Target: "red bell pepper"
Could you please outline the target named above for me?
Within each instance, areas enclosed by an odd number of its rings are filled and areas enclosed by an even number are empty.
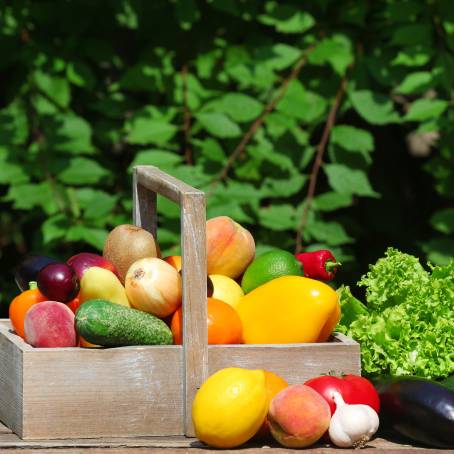
[[[295,256],[300,262],[304,271],[304,276],[310,278],[325,281],[329,281],[333,279],[338,269],[341,265],[341,263],[337,262],[330,250],[318,250],[317,251],[307,252],[295,254]]]
[[[361,404],[368,405],[374,409],[378,414],[380,410],[380,401],[379,396],[373,384],[365,378],[357,375],[346,375],[339,377],[326,375],[313,378],[305,382],[304,384],[314,389],[326,400],[330,407],[331,414],[334,414],[336,407],[333,397],[333,391],[339,392],[344,400],[348,404]]]

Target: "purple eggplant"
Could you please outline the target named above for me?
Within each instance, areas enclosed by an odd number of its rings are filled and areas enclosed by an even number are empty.
[[[22,292],[29,289],[29,282],[37,280],[37,276],[41,269],[47,265],[51,263],[55,263],[58,261],[50,257],[37,255],[28,255],[18,264],[14,271],[14,278],[17,285]]]
[[[454,392],[439,383],[426,379],[415,377],[383,377],[373,382],[380,396],[381,408],[380,418],[387,425],[400,434],[414,441],[430,446],[444,448],[454,448]]]
[[[37,282],[39,290],[50,300],[66,303],[75,298],[79,291],[80,285],[77,275],[73,268],[65,263],[52,263],[42,268],[37,277]]]

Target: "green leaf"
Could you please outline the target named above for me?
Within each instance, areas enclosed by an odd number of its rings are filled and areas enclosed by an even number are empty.
[[[80,61],[76,61],[69,63],[66,69],[66,74],[69,81],[75,85],[81,87],[85,87],[88,89],[93,89],[96,80],[92,71],[89,66],[84,63]]]
[[[406,48],[399,51],[396,57],[392,60],[391,65],[399,65],[411,67],[415,67],[422,66],[428,63],[432,57],[432,52],[429,47],[421,46],[417,46],[412,48]]]
[[[312,92],[305,90],[299,81],[293,80],[289,85],[286,93],[277,105],[276,110],[285,114],[291,117],[294,117],[306,123],[311,123],[320,118],[325,111],[328,102],[320,96]]]
[[[69,165],[58,175],[58,179],[63,182],[69,184],[80,185],[97,183],[107,176],[109,172],[98,164],[97,162],[91,159],[82,157],[76,157],[69,160]]]
[[[224,138],[228,138],[239,137],[241,134],[241,130],[238,125],[228,118],[225,114],[216,112],[204,112],[196,115],[197,120],[198,120],[206,131],[211,134],[217,137]]]
[[[21,165],[17,163],[10,162],[4,161],[0,158],[0,184],[18,184],[25,183],[29,181],[29,177]]]
[[[18,100],[11,102],[6,108],[0,110],[0,144],[4,144],[8,146],[13,145],[21,145],[27,140],[28,134],[28,120],[24,105]]]
[[[63,108],[68,107],[71,97],[70,87],[68,82],[65,78],[54,76],[52,76],[41,71],[35,71],[34,76],[34,80],[36,85],[38,89],[59,106]]]
[[[447,209],[440,210],[433,214],[430,220],[430,222],[434,229],[442,233],[450,234],[454,233],[454,208],[445,208]]]
[[[278,71],[286,69],[297,61],[302,55],[302,51],[298,48],[282,43],[279,43],[271,45],[260,47],[256,52],[256,59],[259,61],[263,61],[269,69],[278,70]]]
[[[187,30],[191,29],[194,23],[199,20],[200,16],[200,12],[194,0],[178,0],[175,5],[175,11],[176,17],[180,25],[183,30]]]
[[[111,213],[117,202],[117,196],[109,194],[101,190],[96,190],[89,188],[84,188],[76,190],[76,197],[81,207],[84,211],[84,218],[89,219],[101,219]]]
[[[345,208],[351,206],[353,202],[351,194],[342,193],[336,192],[326,192],[317,196],[313,200],[313,206],[317,209],[321,211],[333,211],[341,208]]]
[[[354,194],[362,196],[376,197],[380,196],[372,188],[365,172],[361,170],[356,170],[340,164],[325,164],[323,168],[327,175],[330,186],[337,192],[345,194]]]
[[[177,127],[174,125],[163,119],[148,118],[137,116],[132,119],[129,125],[128,142],[132,144],[144,145],[149,144],[153,144],[162,145],[168,143],[173,138],[177,131]]]
[[[448,106],[448,102],[444,100],[436,99],[427,99],[419,99],[412,103],[410,108],[404,118],[405,121],[423,121],[438,117],[445,111]]]
[[[392,123],[398,123],[400,119],[397,113],[393,109],[393,102],[387,97],[381,94],[374,93],[368,90],[359,90],[361,91],[356,91],[350,94],[350,98],[353,106],[360,116],[370,123],[380,125]]]
[[[357,152],[361,152],[367,155],[371,151],[374,149],[374,143],[373,136],[367,131],[347,125],[337,125],[332,129],[331,136],[331,143],[335,144],[348,151]]]
[[[224,163],[226,158],[224,151],[219,142],[215,139],[211,138],[208,138],[200,142],[201,151],[203,156],[204,156],[210,160],[219,163]]]
[[[282,204],[278,205],[272,205],[265,208],[260,209],[259,216],[260,224],[269,229],[275,231],[294,230],[296,226],[295,208],[289,204]]]
[[[137,12],[133,8],[129,0],[122,0],[120,6],[120,11],[116,15],[116,19],[120,25],[126,28],[133,29],[138,29],[138,19]]]
[[[336,222],[331,222],[315,221],[310,223],[306,226],[306,230],[316,241],[324,242],[329,245],[335,246],[343,244],[353,243],[354,239],[347,234],[343,226]]]
[[[169,170],[177,166],[182,163],[182,157],[175,153],[169,151],[157,149],[148,149],[139,151],[135,156],[128,169],[128,172],[131,173],[134,166],[141,165],[152,165],[157,167],[165,171]]]
[[[437,265],[446,265],[452,261],[452,257],[454,257],[454,240],[448,236],[444,238],[435,238],[423,244],[422,243],[422,248],[427,255],[428,260],[433,263]]]
[[[401,83],[396,89],[396,92],[406,94],[419,93],[428,89],[432,85],[433,81],[433,77],[432,72],[424,71],[408,74],[405,78]]]
[[[265,6],[266,14],[263,14],[258,17],[258,21],[266,25],[274,26],[278,32],[289,33],[303,33],[311,28],[315,23],[314,18],[308,13],[304,12],[300,9],[290,5],[281,5],[275,1],[268,1]]]
[[[49,148],[63,152],[74,154],[92,154],[95,150],[91,142],[92,131],[90,125],[86,120],[71,113],[66,114],[59,114],[55,115],[45,123],[45,135],[49,144]]]
[[[5,198],[5,200],[13,202],[13,207],[17,210],[29,210],[35,207],[41,207],[48,215],[56,213],[58,210],[58,206],[56,200],[58,195],[54,194],[54,190],[48,181],[37,184],[25,184],[10,186],[9,190]]]
[[[270,177],[266,177],[263,183],[262,188],[263,195],[267,197],[288,197],[297,193],[301,190],[307,180],[307,176],[299,174],[295,174],[285,179],[275,179]]]
[[[41,226],[41,231],[43,235],[43,240],[44,244],[48,244],[55,240],[59,240],[65,237],[66,233],[70,226],[70,222],[67,216],[61,214],[57,214],[46,219],[46,220]]]
[[[85,242],[101,251],[102,251],[104,244],[108,234],[106,230],[102,229],[84,226],[79,224],[80,225],[71,226],[68,230],[65,238],[69,241],[80,241]]]
[[[248,122],[257,118],[263,112],[263,105],[258,101],[250,96],[239,93],[229,93],[220,100],[220,104],[223,112],[229,115],[235,122]]]
[[[310,52],[308,58],[309,62],[315,65],[322,65],[326,63],[329,63],[337,74],[344,75],[347,68],[353,61],[353,55],[351,42],[345,35],[336,35],[335,36],[323,39],[316,45],[312,52]]]

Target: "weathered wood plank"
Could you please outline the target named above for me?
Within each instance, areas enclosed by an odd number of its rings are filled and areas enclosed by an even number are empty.
[[[0,336],[0,420],[4,421],[7,425],[17,433],[21,433],[23,425],[23,352],[14,341],[18,336],[10,333],[9,323],[0,325],[0,329],[8,335]]]
[[[134,167],[133,172],[133,223],[152,233],[153,236],[157,242],[157,193],[138,183],[138,169]]]
[[[153,166],[136,166],[137,184],[141,185],[154,192],[168,198],[176,203],[179,203],[181,194],[199,193],[202,192],[181,181],[161,171],[157,168]]]
[[[321,374],[325,374],[331,371],[338,374],[343,373],[360,374],[359,344],[346,344],[338,342],[333,343],[278,345],[208,345],[209,375],[225,367],[240,367],[269,370],[282,376],[291,384],[301,383],[310,378]]]
[[[191,407],[196,392],[208,375],[207,328],[207,311],[206,307],[207,291],[206,236],[205,197],[203,192],[183,194],[181,200],[182,261],[183,281],[183,368],[184,378],[183,382],[184,410],[184,433],[188,436],[194,436],[194,431],[191,414]]]
[[[183,434],[182,415],[183,405],[181,392],[182,386],[182,349],[178,346],[149,346],[144,347],[109,349],[76,349],[70,352],[57,349],[40,349],[24,352],[23,397],[23,430],[17,433],[24,439],[119,436],[164,435]]]

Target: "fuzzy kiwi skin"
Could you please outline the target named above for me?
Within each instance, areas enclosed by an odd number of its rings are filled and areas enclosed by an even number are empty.
[[[107,347],[125,346],[134,345],[169,345],[173,343],[173,337],[171,331],[164,321],[152,315],[132,308],[128,308],[102,299],[96,299],[87,301],[78,308],[75,319],[77,332],[85,339],[91,343]]]
[[[112,262],[116,268],[121,282],[124,284],[126,275],[129,268],[134,262],[140,259],[148,257],[156,257],[160,258],[160,250],[152,234],[146,230],[134,225],[127,224],[123,224],[114,228],[108,235],[104,244],[103,253],[103,257]]]

